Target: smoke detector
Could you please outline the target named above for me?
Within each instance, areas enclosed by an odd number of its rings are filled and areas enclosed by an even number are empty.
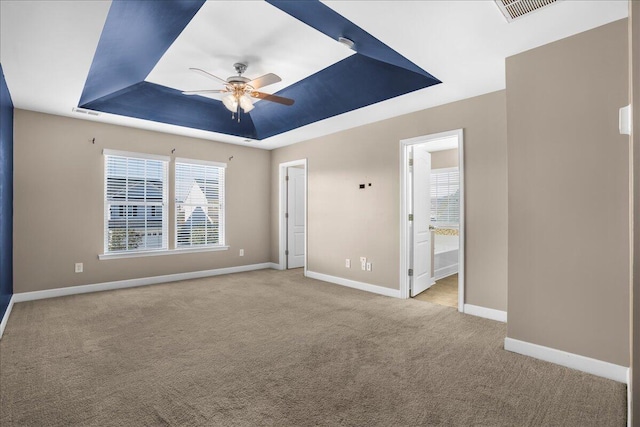
[[[355,47],[355,43],[351,40],[347,38],[343,37],[338,37],[338,42],[339,42],[345,46],[350,49],[355,50],[354,45]]]
[[[549,6],[561,0],[494,0],[500,10],[506,18],[507,22],[511,22],[515,20],[523,17],[533,12]]]

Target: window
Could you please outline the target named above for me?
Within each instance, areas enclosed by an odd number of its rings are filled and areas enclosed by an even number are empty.
[[[459,225],[460,209],[459,169],[455,167],[456,168],[436,169],[432,170],[431,175],[431,221],[436,225]]]
[[[105,160],[105,253],[167,249],[167,205],[168,157],[104,150]]]
[[[182,248],[212,246],[224,246],[224,188],[225,172],[226,164],[182,159],[176,159],[175,168],[175,194],[176,202],[175,209],[176,237],[175,241],[176,248]]]

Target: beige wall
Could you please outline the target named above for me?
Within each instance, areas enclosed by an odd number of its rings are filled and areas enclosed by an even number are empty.
[[[453,149],[431,152],[431,169],[449,168],[458,166],[458,148]]]
[[[14,150],[14,293],[55,288],[267,262],[269,258],[269,204],[270,152],[262,150],[50,115],[15,109]],[[124,259],[98,260],[98,254],[103,252],[104,193],[103,148],[172,156],[171,149],[176,148],[175,157],[227,162],[226,179],[226,239],[231,248],[227,251],[182,254]],[[84,273],[74,274],[74,262],[84,262]],[[239,248],[245,249],[245,257],[238,257]],[[173,194],[171,193],[169,210],[173,211]],[[170,215],[170,231],[174,226]]]
[[[509,182],[509,242],[508,337],[550,347],[625,366],[629,365],[629,252],[628,139],[618,133],[618,109],[628,103],[627,20],[621,20],[563,40],[507,58],[507,95]]]
[[[272,152],[271,177],[271,260],[278,263],[278,165],[283,162],[308,158],[308,268],[312,271],[395,289],[399,289],[399,223],[400,201],[399,164],[399,140],[460,128],[464,128],[467,224],[466,245],[467,303],[506,311],[507,247],[506,121],[504,90],[454,103],[394,118],[278,149]],[[357,260],[364,255],[374,264],[371,272],[362,271]],[[357,187],[360,183],[373,183],[363,191]],[[352,269],[345,268],[345,258],[352,259]]]

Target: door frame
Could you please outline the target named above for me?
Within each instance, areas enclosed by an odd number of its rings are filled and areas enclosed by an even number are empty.
[[[400,297],[406,299],[410,298],[409,288],[410,284],[408,272],[411,260],[409,255],[411,254],[409,233],[410,229],[408,220],[409,210],[409,202],[411,198],[409,182],[409,153],[411,146],[435,141],[454,136],[458,137],[458,164],[460,180],[460,209],[459,244],[458,273],[458,312],[464,312],[465,291],[465,218],[464,151],[464,134],[463,129],[453,130],[406,139],[400,141],[400,243],[400,269],[399,273]]]
[[[285,252],[287,244],[287,232],[285,212],[287,197],[287,188],[285,179],[288,166],[289,167],[302,165],[304,168],[304,216],[305,220],[304,229],[304,248],[305,252],[304,257],[304,276],[307,276],[307,269],[308,251],[307,236],[308,226],[307,203],[308,175],[307,158],[295,160],[279,164],[279,205],[278,209],[279,237],[279,270],[286,270],[286,256]]]

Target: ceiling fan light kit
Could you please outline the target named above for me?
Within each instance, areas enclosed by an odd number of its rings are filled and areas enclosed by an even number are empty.
[[[222,102],[227,109],[233,112],[237,110],[238,106],[238,102],[234,95],[232,94],[227,94],[222,98]]]
[[[249,96],[245,95],[241,95],[239,101],[240,106],[244,111],[246,113],[250,112],[251,110],[255,108]]]
[[[256,89],[282,81],[280,77],[272,73],[267,74],[252,80],[241,75],[246,71],[248,64],[238,62],[233,65],[238,75],[229,77],[225,80],[198,68],[189,68],[191,70],[225,85],[223,89],[188,91],[181,92],[186,95],[200,95],[212,93],[225,93],[221,100],[224,106],[233,113],[232,118],[237,114],[237,119],[240,123],[240,108],[244,113],[248,113],[255,108],[251,98],[256,98],[288,106],[293,105],[295,100],[257,91]]]

